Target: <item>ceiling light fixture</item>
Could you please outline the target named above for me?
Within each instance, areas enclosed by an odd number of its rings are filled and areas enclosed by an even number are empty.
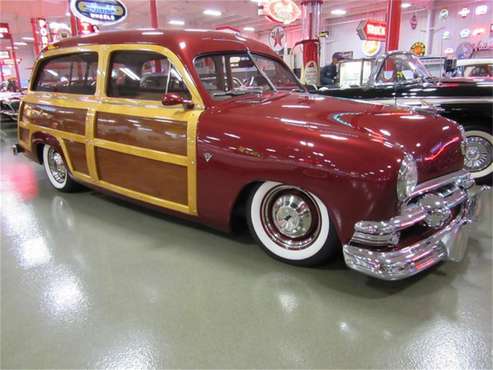
[[[23,40],[33,42],[34,40],[34,38],[32,37],[22,37]]]
[[[28,44],[25,42],[14,42],[14,45],[19,46],[25,46]]]
[[[255,28],[251,27],[247,27],[249,26],[243,28],[243,30],[247,32],[254,32],[255,30]]]
[[[214,16],[221,16],[222,14],[222,12],[217,10],[209,9],[207,9],[203,11],[204,16],[205,15]]]
[[[181,26],[185,25],[185,22],[182,20],[170,20],[168,23],[168,24],[177,26]]]
[[[338,16],[342,16],[347,14],[347,11],[343,9],[333,9],[331,12],[332,15]]]
[[[407,2],[403,3],[402,2],[401,7],[404,9],[406,9],[412,6],[412,4]]]

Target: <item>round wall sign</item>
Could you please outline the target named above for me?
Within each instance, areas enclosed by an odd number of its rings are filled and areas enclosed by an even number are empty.
[[[424,56],[426,52],[426,47],[424,43],[419,41],[414,43],[411,46],[410,51],[417,56]]]
[[[123,21],[127,16],[127,9],[121,0],[70,0],[70,9],[73,15],[80,19],[80,20],[91,24],[108,25],[112,25]]]
[[[277,26],[272,29],[270,34],[269,37],[269,44],[272,49],[277,52],[278,52],[284,49],[286,42],[286,33],[283,27],[279,26]]]
[[[382,43],[379,41],[368,40],[364,40],[362,43],[362,52],[363,52],[365,56],[372,57],[378,54],[380,51]]]
[[[301,15],[301,11],[297,4],[292,0],[270,0],[264,5],[264,9],[266,16],[276,22],[282,23],[286,25],[291,23],[297,20]]]
[[[449,13],[448,9],[444,8],[445,9],[441,9],[439,15],[440,20],[442,20],[442,21],[447,19],[449,15]]]

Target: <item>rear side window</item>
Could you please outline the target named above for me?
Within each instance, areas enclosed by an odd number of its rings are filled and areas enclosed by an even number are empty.
[[[89,52],[91,53],[81,53],[59,56],[47,59],[41,62],[33,87],[34,91],[60,92],[65,93],[89,95],[94,95],[96,90],[97,70],[98,57],[97,53]]]
[[[111,97],[117,97],[150,100],[161,100],[163,94],[168,93],[172,93],[177,94],[187,99],[191,99],[191,96],[181,77],[176,69],[165,56],[158,53],[151,52],[131,51],[118,51],[111,54],[110,71],[108,85],[107,95]]]

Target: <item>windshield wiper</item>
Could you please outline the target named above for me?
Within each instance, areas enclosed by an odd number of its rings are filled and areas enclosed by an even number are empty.
[[[231,96],[240,96],[253,93],[259,94],[263,94],[263,89],[259,88],[253,88],[251,89],[243,89],[239,90],[239,89],[221,92],[214,93],[213,95],[214,97]]]

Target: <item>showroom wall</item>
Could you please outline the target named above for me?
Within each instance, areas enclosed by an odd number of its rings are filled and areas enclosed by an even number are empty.
[[[451,48],[455,51],[459,44],[466,41],[476,45],[480,42],[492,44],[492,36],[489,32],[493,17],[493,2],[474,2],[472,6],[470,1],[462,1],[460,2],[449,2],[436,5],[434,9],[430,10],[423,8],[416,11],[404,11],[401,20],[400,38],[399,45],[401,50],[409,50],[413,42],[420,41],[427,45],[427,27],[429,12],[431,12],[432,42],[432,49],[427,51],[427,55],[438,56],[445,56],[446,49]],[[362,18],[359,17],[338,22],[326,22],[326,29],[329,33],[329,37],[324,40],[326,50],[322,64],[330,63],[330,58],[334,52],[353,50],[355,58],[365,57],[361,47],[362,43],[356,32],[356,27]],[[476,36],[472,35],[466,38],[461,38],[460,33],[467,28],[471,31],[480,28],[484,28],[484,33]],[[367,15],[366,19],[384,20],[386,15],[383,11]],[[483,4],[488,6],[487,14],[475,15],[475,7]],[[471,11],[464,19],[458,13],[465,6]],[[448,9],[448,18],[440,18],[440,9]],[[417,22],[415,30],[411,26],[411,19],[415,13]],[[443,34],[446,30],[450,33],[448,39],[443,39]]]
[[[428,22],[430,22],[432,42],[432,49],[427,51],[427,55],[436,56],[444,56],[447,49],[451,48],[455,51],[459,44],[466,41],[476,45],[480,42],[484,44],[492,43],[492,36],[489,31],[490,25],[493,21],[493,1],[482,2],[461,1],[457,2],[437,2],[432,10],[423,7],[410,11],[403,11],[401,22],[399,49],[404,50],[409,50],[412,44],[418,41],[423,42],[429,49],[428,40]],[[362,49],[362,42],[357,34],[356,29],[360,21],[364,19],[385,20],[385,11],[367,13],[364,17],[342,17],[338,19],[326,20],[322,22],[321,31],[328,31],[328,37],[321,39],[321,66],[330,63],[332,54],[336,52],[353,51],[354,58],[366,57]],[[300,40],[301,30],[299,26],[285,28],[288,32],[287,39],[287,47],[292,48],[296,42]],[[475,15],[475,7],[483,4],[488,6],[487,14]],[[268,43],[269,32],[258,34],[258,39],[263,42]],[[457,13],[464,7],[470,8],[470,12],[465,18]],[[465,27],[471,31],[471,35],[466,38],[461,38],[460,33]],[[448,9],[448,17],[440,18],[440,9]],[[485,33],[478,35],[472,35],[473,30],[483,28]],[[414,14],[417,26],[414,28],[410,25]],[[449,31],[449,38],[443,39],[444,31]]]

